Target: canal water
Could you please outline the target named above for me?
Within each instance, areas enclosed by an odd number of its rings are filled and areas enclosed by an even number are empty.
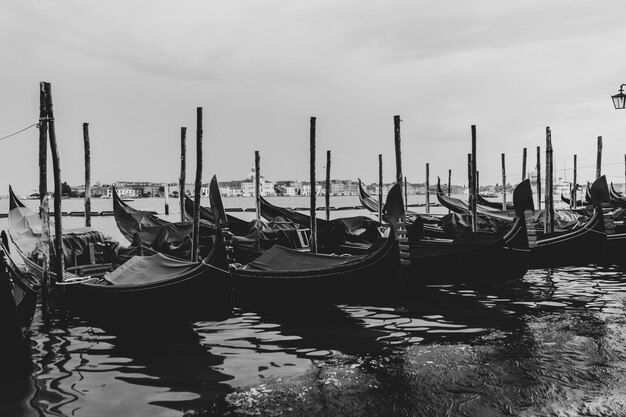
[[[37,313],[29,334],[31,371],[22,377],[0,377],[0,416],[451,416],[626,416],[626,277],[620,268],[587,267],[529,271],[522,280],[504,285],[480,288],[471,285],[433,286],[383,299],[356,304],[319,307],[262,305],[252,308],[237,306],[223,316],[174,325],[160,323],[124,330],[103,326],[67,312]],[[94,218],[94,226],[118,238],[112,217]],[[137,200],[130,205],[162,211],[162,200]],[[79,226],[83,219],[66,217],[68,226]],[[278,199],[274,203],[294,207],[289,201]],[[63,201],[71,209],[82,202]],[[0,218],[0,228],[7,222]]]

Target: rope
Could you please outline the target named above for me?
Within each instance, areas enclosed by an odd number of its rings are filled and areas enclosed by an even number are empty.
[[[3,140],[9,138],[18,134],[28,129],[39,125],[39,122],[35,123],[34,123],[18,131],[8,135],[0,138],[0,140]]]

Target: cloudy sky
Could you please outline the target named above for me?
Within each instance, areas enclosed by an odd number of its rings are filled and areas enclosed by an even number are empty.
[[[197,0],[163,1],[5,0],[0,3],[0,138],[38,121],[39,81],[49,81],[52,87],[63,179],[71,184],[84,183],[82,123],[89,122],[92,145],[92,180],[106,183],[119,180],[176,181],[179,173],[180,126],[188,126],[188,178],[194,178],[196,107],[204,108],[204,180],[217,173],[219,180],[242,179],[254,164],[254,150],[260,150],[262,173],[269,179],[308,179],[309,117],[317,116],[318,177],[323,176],[326,150],[332,150],[332,178],[377,180],[379,152],[383,154],[386,182],[395,178],[393,115],[402,115],[403,171],[410,181],[424,182],[426,162],[430,163],[431,181],[453,169],[453,183],[466,183],[466,159],[471,145],[470,125],[478,125],[478,166],[483,184],[501,182],[500,154],[505,152],[510,183],[520,181],[523,147],[529,150],[529,167],[536,163],[536,146],[545,147],[545,128],[551,126],[557,174],[571,179],[573,155],[578,153],[579,179],[594,177],[597,136],[604,136],[604,171],[613,182],[623,182],[626,147],[626,111],[613,110],[610,98],[626,80],[626,3],[621,0],[434,1],[426,0],[243,0],[223,1]],[[10,182],[23,195],[38,187],[37,130],[33,128],[0,142],[0,195]]]

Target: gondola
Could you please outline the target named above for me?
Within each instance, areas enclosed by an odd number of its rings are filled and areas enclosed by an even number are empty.
[[[142,247],[148,254],[161,253],[181,259],[191,259],[191,254],[193,225],[193,221],[171,222],[161,219],[151,212],[135,209],[124,202],[118,195],[113,186],[112,195],[113,199],[114,217],[119,230],[128,241]],[[216,231],[215,226],[208,222],[201,220],[199,244],[200,254],[204,259],[211,254]],[[207,261],[212,264],[212,258]]]
[[[615,207],[626,208],[626,197],[620,193],[615,190],[613,183],[612,184],[611,182],[609,191],[610,203]]]
[[[234,248],[237,258],[244,262],[250,261],[275,244],[279,244],[291,248],[299,248],[308,245],[308,239],[307,230],[303,230],[300,226],[288,219],[282,217],[270,218],[268,222],[256,219],[248,222],[226,213],[230,231],[233,235]],[[215,220],[211,209],[200,205],[200,219],[215,224]],[[189,219],[193,219],[194,204],[193,200],[185,195],[185,216]]]
[[[230,301],[230,282],[227,271],[203,262],[188,262],[159,253],[142,256],[138,247],[124,247],[107,236],[91,228],[64,231],[63,238],[65,270],[62,282],[53,271],[49,273],[49,281],[61,289],[63,303],[70,308],[101,318],[116,320],[149,319],[156,317],[163,319],[175,318],[228,308]],[[39,261],[41,244],[42,222],[39,216],[24,206],[10,188],[9,234],[17,253],[22,258],[27,270],[35,276],[39,282],[43,282],[44,269]],[[56,256],[51,254],[50,265],[55,265]],[[214,245],[214,252],[220,247]],[[214,255],[221,260],[223,256]]]
[[[591,216],[584,220],[574,221],[575,218],[580,217],[578,213],[567,210],[562,210],[555,212],[557,223],[557,230],[553,233],[545,233],[537,228],[541,222],[541,217],[544,212],[536,212],[534,216],[535,224],[527,228],[531,231],[530,250],[530,260],[529,265],[530,269],[569,266],[582,266],[598,261],[603,255],[606,245],[606,236],[603,217],[601,208],[596,207],[593,211]],[[468,214],[469,210],[467,204],[457,199],[444,195],[440,192],[438,196],[443,205],[457,212]],[[505,221],[507,216],[506,212],[498,212],[491,214],[484,210],[477,209],[479,215],[499,221]]]
[[[532,210],[532,193],[530,187],[530,182],[526,180],[519,184],[514,191],[514,202],[517,214],[512,226],[504,236],[489,233],[466,230],[453,240],[431,239],[424,236],[417,221],[408,227],[409,253],[405,257],[409,264],[402,267],[403,285],[409,289],[429,284],[467,283],[474,285],[481,285],[516,280],[522,278],[528,269],[530,254],[524,212],[527,208]],[[397,220],[397,214],[392,221]]]
[[[399,254],[393,231],[390,230],[388,237],[373,243],[367,252],[361,255],[328,255],[312,254],[275,245],[255,260],[245,265],[232,264],[231,269],[235,300],[245,302],[317,303],[334,302],[373,292],[396,291],[399,287],[399,278],[397,274],[399,263]],[[221,230],[228,226],[215,175],[210,184],[210,197],[212,210]]]
[[[0,350],[5,358],[14,358],[27,348],[25,334],[30,326],[35,313],[40,285],[38,281],[22,267],[18,266],[11,257],[7,235],[2,230],[0,244],[0,336],[1,342]]]
[[[571,198],[568,198],[563,195],[563,193],[560,194],[561,201],[568,205],[569,206],[571,206]],[[583,207],[590,203],[587,201],[585,201],[577,199],[576,202],[576,207]]]
[[[440,224],[442,220],[445,216],[429,214],[420,214],[420,218],[424,224],[424,231],[425,235],[435,238],[451,238],[452,236],[443,230]],[[378,213],[378,209],[379,205],[377,200],[370,196],[364,189],[360,180],[359,181],[359,197],[362,206],[374,213]],[[413,220],[418,214],[415,212],[405,210],[405,215],[407,218],[407,223],[411,224]],[[382,217],[383,222],[388,222],[385,208],[383,204]]]
[[[487,208],[489,208],[497,210],[503,210],[502,203],[487,200],[485,197],[480,194],[477,194],[477,204]],[[514,203],[508,202],[507,202],[504,209],[508,211],[514,211]]]
[[[381,237],[378,231],[380,223],[366,216],[352,216],[354,217],[339,218],[331,220],[327,220],[316,218],[316,223],[318,234],[318,240],[321,251],[330,252],[338,249],[346,243],[373,243]],[[293,223],[295,226],[306,229],[310,228],[310,216],[287,208],[276,206],[267,201],[264,197],[260,197],[261,216],[271,222],[275,222],[285,221]]]
[[[612,184],[609,189],[605,176],[601,176],[591,185],[594,196],[603,207],[607,237],[605,254],[598,263],[602,265],[611,265],[613,264],[622,265],[626,264],[626,227],[624,224],[624,214],[626,211],[624,207],[614,204],[615,197],[621,197],[616,192]]]

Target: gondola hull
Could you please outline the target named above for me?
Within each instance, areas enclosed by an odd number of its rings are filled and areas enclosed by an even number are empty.
[[[605,230],[603,217],[601,209],[596,209],[592,217],[583,227],[559,234],[549,236],[545,238],[540,238],[535,242],[531,242],[530,255],[530,268],[532,269],[568,266],[584,266],[599,261],[605,253],[607,242],[607,236]]]
[[[486,238],[483,243],[475,242],[466,245],[426,240],[415,242],[410,242],[409,265],[403,266],[402,276],[404,288],[416,288],[424,285],[462,283],[473,285],[487,285],[521,279],[528,270],[530,254],[524,220],[518,219],[509,233],[503,238],[498,239],[491,235],[480,234]]]
[[[363,256],[361,261],[328,267],[311,268],[306,270],[288,269],[259,270],[242,268],[231,271],[233,282],[235,303],[249,304],[275,302],[287,304],[318,304],[352,302],[358,302],[376,294],[396,292],[400,289],[399,270],[399,253],[395,238],[385,238],[381,247],[372,254]]]

